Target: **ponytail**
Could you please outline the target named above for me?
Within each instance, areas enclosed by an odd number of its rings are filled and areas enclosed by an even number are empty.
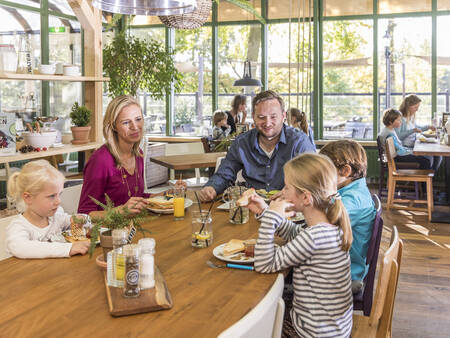
[[[298,109],[296,108],[290,108],[287,114],[291,117],[290,118],[292,122],[292,117],[295,117],[296,123],[292,126],[300,129],[307,135],[309,135],[309,126],[306,118],[306,114]]]
[[[339,197],[332,197],[329,206],[326,210],[326,215],[331,224],[337,225],[341,228],[343,232],[341,248],[345,251],[349,251],[353,240],[350,220],[347,212],[345,207],[339,196]]]
[[[19,188],[18,185],[17,181],[18,177],[20,174],[20,172],[14,172],[12,175],[11,174],[7,183],[7,198],[8,198],[12,201],[17,201],[20,196]]]

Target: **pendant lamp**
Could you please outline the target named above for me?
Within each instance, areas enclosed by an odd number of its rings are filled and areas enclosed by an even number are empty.
[[[235,81],[233,85],[234,86],[252,86],[261,87],[262,85],[261,81],[258,79],[253,79],[251,73],[251,65],[249,60],[247,59],[244,63],[244,73],[243,78]]]
[[[183,14],[192,12],[197,8],[197,4],[196,0],[93,0],[92,5],[97,8],[108,12],[132,15],[170,15]]]

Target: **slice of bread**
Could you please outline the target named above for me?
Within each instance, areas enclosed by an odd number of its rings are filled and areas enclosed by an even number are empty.
[[[249,188],[251,189],[246,190],[238,200],[237,199],[236,205],[239,206],[247,206],[249,202],[250,197],[255,194],[256,194],[256,192],[254,188]]]
[[[235,239],[231,239],[223,248],[223,255],[225,256],[229,256],[238,252],[243,251],[244,251],[245,247],[244,244],[244,240]]]
[[[148,207],[158,209],[173,209],[173,198],[167,199],[163,196],[158,196],[156,197],[148,198]]]

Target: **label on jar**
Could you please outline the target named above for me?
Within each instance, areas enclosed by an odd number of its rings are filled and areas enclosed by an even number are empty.
[[[139,281],[139,271],[135,269],[127,271],[126,276],[126,283],[129,285],[133,286],[137,286]]]

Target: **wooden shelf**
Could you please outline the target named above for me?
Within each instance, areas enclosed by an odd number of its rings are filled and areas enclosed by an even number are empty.
[[[62,154],[95,149],[101,147],[104,143],[90,142],[91,143],[80,145],[75,145],[69,144],[61,146],[63,147],[50,148],[46,151],[23,153],[18,152],[14,155],[4,156],[0,156],[0,163],[6,163],[33,159]]]
[[[109,81],[109,78],[102,77],[84,76],[76,76],[54,75],[32,74],[24,74],[14,73],[0,72],[0,79],[7,80],[35,80],[58,81],[82,82],[90,81],[88,82],[100,82]]]

